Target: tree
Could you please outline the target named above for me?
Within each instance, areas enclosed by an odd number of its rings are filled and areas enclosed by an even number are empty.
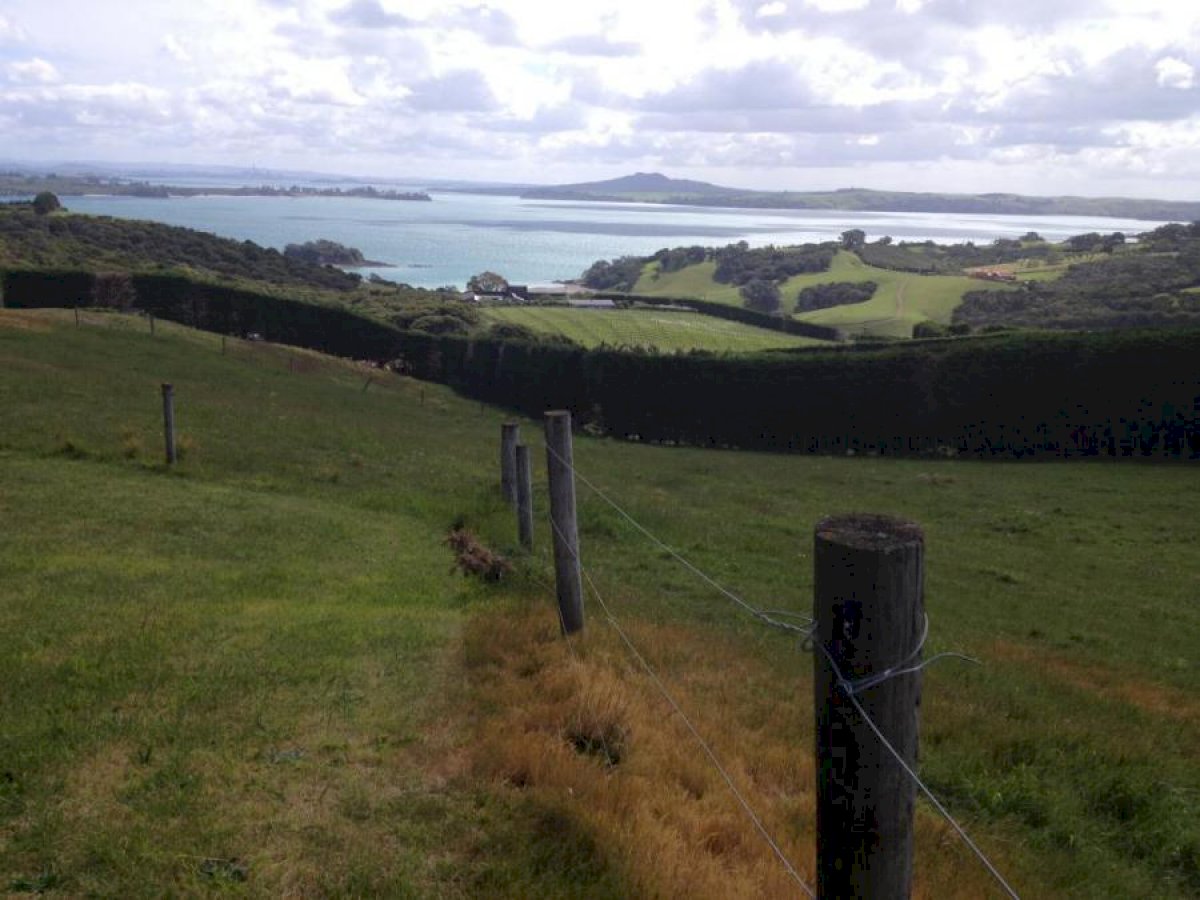
[[[62,208],[60,201],[54,193],[47,191],[39,192],[34,198],[33,203],[33,208],[36,214],[41,215],[45,215]]]
[[[468,291],[483,293],[502,292],[507,290],[509,286],[507,280],[497,273],[490,271],[485,271],[472,276],[468,282],[467,287]]]
[[[780,309],[781,303],[780,290],[775,283],[763,280],[753,280],[741,287],[740,292],[746,308],[763,313],[775,313]]]
[[[860,229],[851,229],[841,233],[841,239],[842,247],[847,250],[855,251],[859,249],[865,244],[866,236],[864,231]]]

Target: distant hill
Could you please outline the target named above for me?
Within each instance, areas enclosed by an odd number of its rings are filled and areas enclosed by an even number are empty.
[[[981,214],[1101,216],[1156,221],[1190,222],[1200,219],[1200,201],[1171,201],[1117,197],[1029,196],[1007,193],[966,194],[882,191],[854,188],[814,192],[748,190],[731,188],[694,180],[674,179],[658,173],[639,173],[609,180],[525,189],[522,198],[594,201],[621,201],[746,208],[811,209],[861,211],[970,213]]]
[[[561,185],[526,190],[522,196],[533,198],[612,200],[639,200],[659,198],[658,202],[676,202],[681,198],[699,199],[704,198],[723,198],[740,195],[744,192],[737,189],[723,187],[700,181],[671,178],[659,173],[636,173],[631,175],[603,181]]]

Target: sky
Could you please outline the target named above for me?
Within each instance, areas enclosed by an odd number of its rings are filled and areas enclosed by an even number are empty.
[[[883,189],[1200,198],[1200,0],[528,0],[188,0],[0,0],[0,160],[191,163],[344,173],[400,181],[435,177],[559,184],[650,171],[747,188],[802,190],[860,187]]]

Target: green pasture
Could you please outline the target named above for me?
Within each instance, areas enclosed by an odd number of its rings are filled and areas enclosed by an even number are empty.
[[[717,352],[748,352],[780,347],[819,346],[827,342],[756,327],[687,311],[646,309],[609,310],[601,309],[574,309],[562,307],[487,307],[480,310],[485,321],[520,324],[542,333],[563,335],[588,348],[602,345],[653,348],[663,351],[707,350]]]
[[[640,278],[634,286],[632,293],[641,295],[674,298],[694,298],[727,303],[739,306],[743,305],[738,286],[718,283],[713,278],[716,262],[706,261],[673,272],[663,273],[658,271],[658,264],[654,262],[647,263]]]
[[[876,268],[867,265],[849,251],[839,251],[829,272],[818,275],[802,275],[791,278],[784,285],[785,297],[794,297],[804,286],[831,281],[875,281],[878,285],[874,296],[867,302],[836,307],[800,314],[798,319],[819,324],[835,326],[851,333],[910,337],[914,324],[927,320],[949,324],[951,314],[967,291],[980,289],[982,282],[965,276],[923,275]]]
[[[850,251],[838,251],[828,271],[794,276],[781,285],[784,310],[794,309],[797,295],[803,288],[823,283],[875,281],[879,286],[870,301],[799,314],[799,320],[838,327],[849,333],[909,337],[914,324],[927,319],[946,324],[965,292],[995,286],[965,276],[923,275],[871,267]],[[719,284],[711,279],[716,263],[704,262],[675,272],[654,274],[650,266],[634,288],[634,293],[672,297],[693,297],[742,305],[737,286]]]
[[[470,752],[487,756],[488,720],[510,712],[473,699],[495,671],[464,650],[463,632],[480,624],[493,642],[503,641],[505,612],[521,605],[553,623],[539,422],[521,421],[535,454],[536,552],[517,552],[512,516],[496,491],[498,425],[510,416],[433,386],[288,348],[221,340],[160,321],[153,337],[142,320],[88,313],[77,330],[69,313],[0,311],[0,635],[0,892],[61,896],[626,897],[640,861],[599,840],[577,795],[488,780],[462,761]],[[803,614],[811,609],[813,524],[828,513],[865,510],[910,516],[925,527],[929,653],[955,649],[979,659],[979,666],[944,660],[924,673],[920,767],[932,787],[1025,896],[1186,898],[1200,895],[1200,701],[1199,557],[1194,536],[1200,477],[1194,466],[809,457],[658,447],[579,436],[577,470],[668,544],[754,605]],[[669,559],[580,483],[580,528],[584,566],[666,683],[681,694],[702,733],[733,727],[739,737],[716,744],[756,806],[775,801],[758,789],[755,753],[767,745],[808,760],[812,749],[811,659],[792,637],[768,631]],[[518,564],[515,576],[493,586],[452,574],[445,530],[463,521]],[[917,841],[917,880],[932,867],[955,874],[962,896],[1000,896],[953,836]],[[183,460],[170,471],[161,462],[159,383],[174,383]],[[811,828],[811,788],[797,788],[795,816],[771,819],[780,841]],[[593,607],[577,652],[618,645]],[[711,655],[649,638],[664,629],[709,636]],[[663,706],[659,724],[673,743],[689,740]],[[654,734],[629,735],[630,766]],[[769,709],[780,730],[764,733],[758,710]],[[627,777],[620,765],[604,775],[615,791]],[[631,686],[646,684],[632,664],[622,671]],[[570,665],[566,652],[537,664]]]

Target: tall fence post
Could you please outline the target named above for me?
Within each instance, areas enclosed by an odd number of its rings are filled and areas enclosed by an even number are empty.
[[[165,450],[166,461],[168,465],[175,463],[177,458],[176,452],[173,392],[173,385],[169,383],[163,383],[161,387],[162,391],[164,426]]]
[[[501,426],[500,462],[502,494],[510,506],[516,507],[518,501],[517,490],[517,473],[516,448],[519,441],[519,424],[512,422],[504,422]]]
[[[545,414],[545,433],[551,519],[556,579],[556,590],[562,629],[566,635],[582,630],[584,623],[581,571],[578,554],[578,539],[570,411],[550,411]]]
[[[76,329],[80,327],[80,318],[78,305],[74,307],[74,317]]]
[[[531,549],[533,545],[533,513],[531,471],[531,459],[528,446],[519,443],[515,449],[518,532],[520,544],[526,549]]]
[[[817,781],[817,847],[818,893],[819,898],[907,898],[911,894],[915,784],[867,723],[854,703],[855,699],[907,764],[915,770],[918,750],[918,713],[921,691],[920,671],[893,675],[870,687],[859,679],[918,664],[925,623],[923,604],[923,532],[916,523],[885,515],[844,515],[821,520],[815,528],[814,639]]]

